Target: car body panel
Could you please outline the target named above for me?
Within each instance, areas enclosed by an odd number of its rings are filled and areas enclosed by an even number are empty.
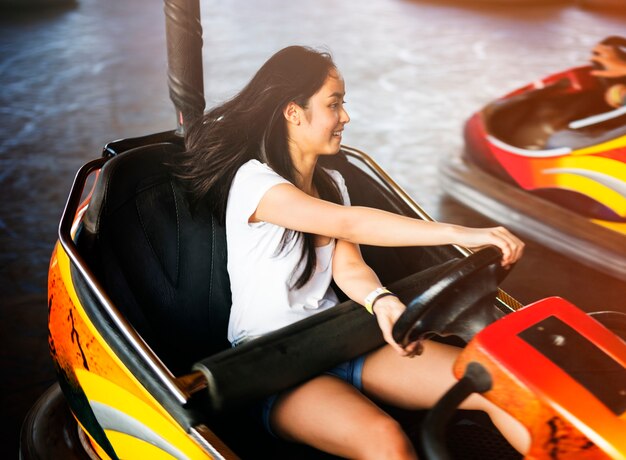
[[[179,458],[210,458],[130,371],[116,355],[90,320],[73,285],[70,260],[61,246],[57,245],[52,256],[49,275],[49,341],[51,353],[66,397],[77,402],[72,408],[79,422],[91,439],[94,447],[103,458],[161,458],[155,454]]]
[[[626,383],[626,343],[597,321],[562,298],[552,297],[531,304],[504,318],[480,332],[462,353],[455,366],[455,375],[461,378],[469,362],[478,362],[484,365],[493,377],[493,388],[484,395],[510,413],[531,431],[533,442],[527,458],[626,459],[626,398],[623,387]],[[547,331],[551,344],[542,346],[551,349],[550,353],[560,353],[560,359],[550,360],[542,350],[524,339],[526,331],[542,331],[556,320],[571,336],[563,336]],[[582,349],[567,348],[577,338],[586,344],[587,350],[606,361],[592,360],[591,353],[567,358],[562,354]],[[588,374],[602,374],[606,385],[599,387],[589,383]],[[617,387],[608,384],[609,379],[619,379],[616,394],[609,392]],[[609,373],[603,365],[607,363],[615,372]]]

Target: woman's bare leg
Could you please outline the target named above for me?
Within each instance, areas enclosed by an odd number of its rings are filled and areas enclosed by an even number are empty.
[[[385,346],[371,353],[366,359],[363,371],[363,387],[364,393],[385,403],[407,409],[420,409],[432,407],[456,381],[452,371],[453,365],[460,351],[459,348],[431,341],[425,341],[422,355],[411,358],[402,357],[389,346]],[[522,453],[527,452],[530,446],[530,437],[526,428],[519,422],[507,413],[480,395],[476,394],[467,398],[459,408],[485,411],[503,435],[515,449]]]
[[[270,416],[272,428],[276,434],[285,439],[304,443],[332,454],[348,458],[371,459],[415,459],[416,455],[412,445],[403,430],[395,420],[348,383],[331,376],[322,375],[278,397]]]

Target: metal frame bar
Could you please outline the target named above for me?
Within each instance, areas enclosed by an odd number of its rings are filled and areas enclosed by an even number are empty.
[[[394,181],[369,155],[357,149],[342,145],[342,150],[348,155],[364,163],[375,175],[378,178],[389,186],[390,190],[423,220],[434,222],[435,220],[420,206],[413,200],[411,196]],[[523,306],[520,302],[501,289],[498,289],[498,293],[496,300],[500,306],[511,312],[518,310]],[[469,256],[473,253],[470,249],[456,245],[451,245],[465,257]]]

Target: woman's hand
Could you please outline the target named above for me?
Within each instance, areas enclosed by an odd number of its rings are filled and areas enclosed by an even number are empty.
[[[591,71],[591,74],[598,77],[613,78],[617,78],[626,76],[626,62],[622,59],[613,46],[598,44],[593,49],[593,54],[590,59],[591,61],[601,65],[605,69],[598,69]]]
[[[398,319],[407,307],[395,296],[387,296],[381,298],[375,302],[373,310],[385,340],[393,349],[401,355],[410,357],[421,353],[421,342],[414,342],[408,345],[404,348],[393,339],[392,330],[394,325]]]
[[[503,253],[502,266],[507,267],[516,262],[523,255],[524,243],[504,227],[482,228],[457,227],[457,233],[454,243],[475,250],[490,245],[498,247]]]

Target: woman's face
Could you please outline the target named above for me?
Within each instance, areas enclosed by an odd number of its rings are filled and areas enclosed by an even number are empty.
[[[297,146],[301,153],[322,154],[334,154],[339,151],[344,127],[350,120],[344,107],[345,85],[343,79],[337,70],[332,69],[321,88],[309,99],[307,107],[302,110],[303,115],[300,119]]]

